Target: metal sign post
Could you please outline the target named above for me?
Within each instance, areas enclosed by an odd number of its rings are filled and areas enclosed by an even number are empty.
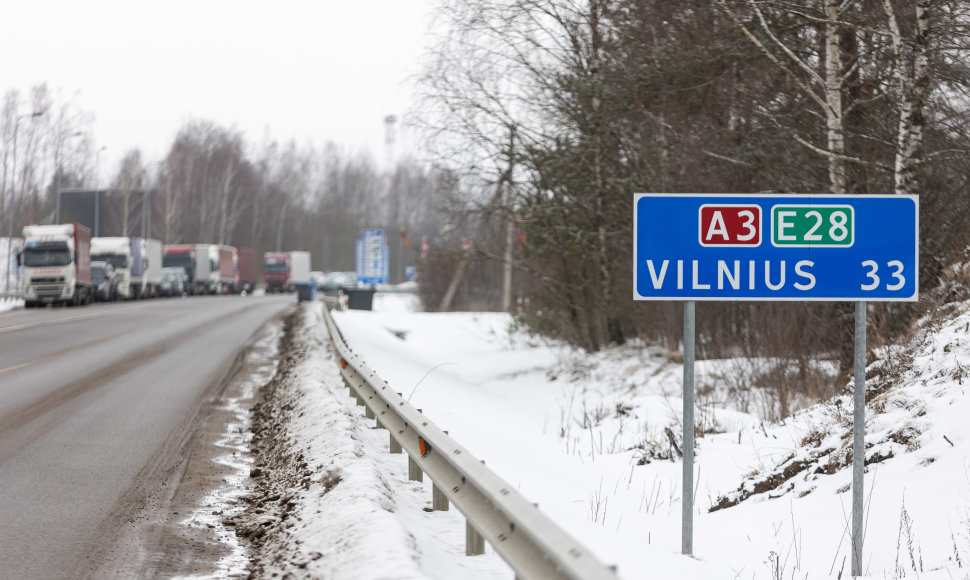
[[[684,300],[684,362],[682,548],[685,554],[693,553],[693,514],[695,301],[847,301],[856,302],[852,550],[853,575],[860,574],[862,561],[866,320],[867,301],[916,301],[918,297],[918,196],[897,195],[637,194],[634,198],[634,300]]]
[[[866,348],[867,330],[867,306],[865,301],[858,301],[855,308],[854,351],[854,392],[853,449],[852,520],[852,557],[851,572],[853,576],[860,576],[862,572],[864,491],[863,480],[864,469],[865,395]]]
[[[695,329],[695,301],[685,301],[684,306],[684,325],[683,348],[684,352],[683,389],[683,436],[682,529],[682,554],[693,554],[693,473],[694,451],[694,393]]]

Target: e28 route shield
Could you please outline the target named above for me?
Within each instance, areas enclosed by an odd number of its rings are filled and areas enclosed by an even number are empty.
[[[895,195],[749,195],[705,194],[636,194],[634,200],[634,300],[839,301],[916,301],[918,297],[918,196]]]

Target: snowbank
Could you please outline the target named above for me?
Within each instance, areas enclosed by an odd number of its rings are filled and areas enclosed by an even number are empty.
[[[713,431],[697,439],[694,558],[679,556],[681,465],[664,434],[669,427],[679,442],[682,366],[662,351],[638,344],[589,356],[512,331],[511,319],[501,314],[434,314],[414,312],[397,297],[378,295],[374,312],[350,311],[333,313],[346,339],[371,367],[435,422],[609,563],[617,564],[621,578],[817,578],[849,575],[850,456],[844,452],[850,438],[851,400],[846,396],[803,410],[773,425],[712,398],[699,401],[698,422],[706,421]],[[863,567],[872,578],[898,578],[918,573],[921,578],[966,577],[963,568],[970,560],[970,467],[968,452],[970,402],[963,383],[970,360],[970,314],[962,313],[923,332],[919,341],[872,371],[867,421],[866,530]],[[732,361],[703,361],[698,364],[699,381],[729,369]],[[731,495],[744,500],[724,509],[708,510]],[[753,485],[776,474],[772,485]]]
[[[24,306],[22,299],[14,299],[3,296],[9,292],[7,287],[8,277],[8,265],[9,263],[9,273],[10,291],[17,292],[21,286],[20,279],[20,268],[16,265],[15,256],[22,246],[22,240],[18,238],[14,238],[12,244],[9,243],[9,238],[0,238],[0,312]],[[12,260],[8,262],[8,255]]]
[[[464,553],[464,519],[455,511],[431,513],[431,482],[408,482],[406,456],[389,454],[389,436],[365,418],[344,386],[326,334],[319,302],[301,304],[296,322],[287,335],[286,353],[273,380],[263,390],[264,401],[256,407],[253,428],[256,457],[251,476],[256,483],[247,512],[232,517],[227,523],[256,545],[255,574],[260,577],[292,575],[337,580],[456,578],[506,579],[511,571],[498,557],[465,558]]]

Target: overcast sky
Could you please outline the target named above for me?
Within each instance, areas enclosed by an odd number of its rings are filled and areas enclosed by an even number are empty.
[[[3,10],[4,30],[0,37],[0,52],[3,56],[0,91],[18,88],[24,91],[43,81],[64,100],[73,95],[82,109],[95,113],[95,142],[106,149],[107,159],[115,163],[127,148],[140,147],[147,161],[161,160],[181,123],[192,118],[210,119],[245,132],[250,143],[260,143],[267,131],[276,140],[332,141],[352,150],[370,149],[379,163],[384,160],[384,118],[388,113],[403,116],[411,100],[410,76],[418,72],[427,38],[430,0],[155,0],[35,0],[6,3]]]

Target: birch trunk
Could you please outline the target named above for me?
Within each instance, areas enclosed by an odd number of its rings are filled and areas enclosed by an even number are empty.
[[[884,0],[883,5],[888,19],[898,73],[899,115],[894,173],[894,189],[896,194],[910,194],[919,192],[918,166],[920,162],[925,124],[924,107],[931,80],[929,57],[929,44],[932,32],[929,15],[932,0],[917,0],[914,7],[916,24],[915,37],[910,44],[905,41],[891,0]]]
[[[825,11],[827,19],[825,26],[825,104],[829,156],[828,163],[831,193],[836,194],[844,194],[847,190],[843,112],[842,95],[843,84],[840,39],[839,10],[840,0],[826,0]]]
[[[511,200],[511,188],[509,188],[509,193],[507,203],[509,210],[509,215],[507,219],[506,230],[505,248],[503,268],[503,277],[502,310],[505,312],[511,312],[512,306],[512,265],[515,224],[511,209],[512,205]]]
[[[826,122],[827,148],[822,149],[795,135],[797,141],[827,158],[831,193],[844,194],[847,190],[846,164],[850,158],[845,154],[844,117],[842,94],[845,83],[843,76],[840,40],[842,29],[839,12],[842,5],[839,0],[823,0],[825,24],[824,29],[824,76],[783,42],[771,28],[758,3],[753,0],[746,0],[746,4],[753,10],[764,34],[769,40],[769,44],[782,52],[791,64],[787,64],[752,33],[724,0],[713,0],[733,21],[751,42],[773,63],[777,66],[809,97],[816,102],[825,115]],[[813,86],[821,86],[821,95]],[[799,69],[804,76],[804,80],[798,73]]]

